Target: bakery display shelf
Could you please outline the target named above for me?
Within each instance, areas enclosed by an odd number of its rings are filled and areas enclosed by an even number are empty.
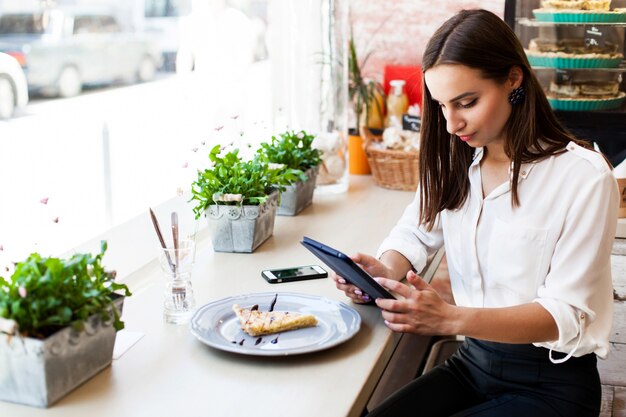
[[[547,97],[553,110],[572,111],[584,111],[605,110],[609,110],[619,108],[626,98],[626,93],[620,92],[618,96],[614,98],[596,100],[586,99],[560,99]]]
[[[594,69],[619,68],[623,60],[621,57],[615,58],[592,58],[570,57],[550,57],[538,55],[534,55],[531,53],[527,53],[527,55],[530,65],[534,67],[550,67],[560,69],[581,69],[585,68]]]
[[[544,21],[540,21],[536,19],[524,18],[520,18],[516,20],[520,25],[534,27],[549,27],[557,25],[578,26],[583,26],[591,24],[601,26],[626,27],[626,21],[620,22],[597,22],[593,23],[587,22],[566,22]]]
[[[611,12],[589,11],[552,11],[540,9],[534,9],[533,13],[537,22],[556,23],[594,24],[603,23],[607,23],[611,24],[618,23],[626,23],[626,12]]]
[[[626,73],[626,61],[622,61],[618,67],[612,68],[568,68],[567,71],[598,71],[600,70],[604,72],[622,73]],[[556,69],[560,69],[552,66],[540,66],[534,65],[531,67],[535,70],[548,70],[553,71]]]

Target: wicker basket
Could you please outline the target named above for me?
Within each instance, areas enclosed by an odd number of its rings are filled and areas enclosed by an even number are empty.
[[[384,149],[372,146],[372,142],[381,142],[381,136],[375,135],[367,128],[361,128],[361,135],[363,139],[363,144],[372,173],[373,178],[376,184],[383,187],[398,190],[415,191],[419,181],[419,153],[416,151],[412,152]]]

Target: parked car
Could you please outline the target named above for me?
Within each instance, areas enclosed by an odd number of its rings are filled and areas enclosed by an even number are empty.
[[[6,52],[18,59],[24,69],[30,90],[38,90],[43,93],[68,97],[75,96],[81,92],[83,85],[112,83],[119,80],[144,82],[153,79],[161,60],[155,45],[141,33],[122,30],[114,16],[106,13],[75,10],[55,10],[31,13],[8,13],[0,15],[0,51]]]
[[[0,53],[0,121],[12,117],[16,109],[23,107],[27,104],[29,98],[27,82],[25,75],[20,65],[16,59],[9,55],[4,53]]]

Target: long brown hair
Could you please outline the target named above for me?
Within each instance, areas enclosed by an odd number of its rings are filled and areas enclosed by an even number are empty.
[[[444,23],[431,38],[424,53],[422,65],[424,73],[438,64],[461,64],[481,71],[484,78],[504,84],[512,68],[517,65],[523,72],[522,85],[525,91],[525,97],[521,103],[512,106],[512,112],[506,124],[504,150],[513,165],[511,183],[513,207],[520,205],[517,187],[521,164],[542,159],[548,156],[563,152],[568,142],[574,141],[588,148],[588,143],[576,139],[559,124],[538,81],[532,71],[522,47],[515,34],[499,17],[485,10],[463,10]],[[440,107],[432,98],[427,86],[423,81],[423,98],[420,156],[421,223],[432,229],[439,212],[446,209],[459,209],[467,199],[470,189],[468,171],[475,150],[446,130],[446,122]]]

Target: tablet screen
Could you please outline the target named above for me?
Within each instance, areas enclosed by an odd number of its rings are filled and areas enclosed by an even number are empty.
[[[351,258],[339,251],[330,247],[305,236],[301,243],[323,262],[340,276],[366,293],[373,299],[380,298],[385,298],[396,299],[386,289],[373,279],[374,278],[357,265]]]

